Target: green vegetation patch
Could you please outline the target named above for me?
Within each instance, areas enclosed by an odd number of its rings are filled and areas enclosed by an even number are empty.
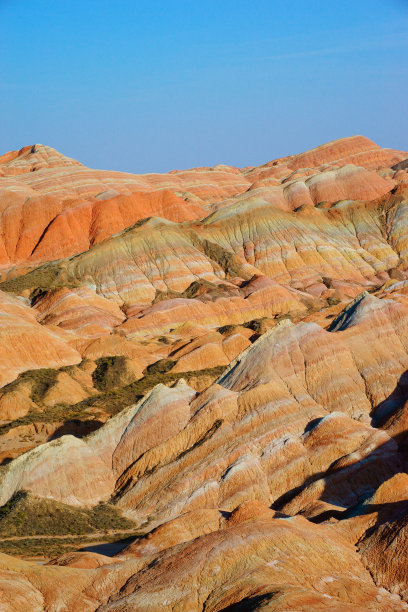
[[[96,367],[92,375],[93,383],[96,389],[103,391],[116,387],[121,386],[121,377],[124,373],[126,369],[126,357],[121,355],[116,356],[110,356],[99,358],[96,362]]]
[[[77,551],[91,545],[118,542],[129,543],[141,535],[139,531],[135,531],[125,538],[121,537],[125,534],[118,533],[96,538],[90,535],[58,537],[53,536],[37,537],[29,537],[12,540],[0,540],[0,552],[6,554],[28,558],[34,557],[47,558],[55,558],[65,553]]]
[[[135,523],[122,515],[116,507],[108,504],[100,504],[90,509],[74,507],[51,499],[37,497],[27,492],[23,491],[18,493],[0,509],[0,537],[51,535],[82,535],[94,532],[118,531],[136,528]]]
[[[28,370],[22,373],[12,382],[4,386],[1,390],[1,395],[4,395],[17,389],[20,384],[25,382],[31,384],[30,398],[36,403],[41,403],[47,391],[56,381],[59,370],[50,368],[43,368],[41,369]]]
[[[66,423],[72,421],[78,421],[91,424],[95,423],[95,419],[90,417],[82,403],[72,404],[74,405],[63,404],[47,407],[43,411],[35,410],[31,410],[27,415],[20,417],[1,426],[0,427],[0,436],[5,434],[16,427],[23,425],[28,425],[32,423]]]
[[[105,364],[108,359],[108,366],[113,368],[107,375],[108,367],[102,366],[94,384],[99,384],[104,389],[98,395],[94,395],[79,402],[71,405],[63,403],[53,406],[45,407],[41,410],[32,410],[26,415],[0,426],[0,436],[18,426],[37,422],[56,423],[64,423],[77,420],[84,422],[95,420],[95,412],[90,419],[89,410],[99,410],[111,416],[115,415],[125,408],[137,402],[156,385],[161,383],[169,386],[182,378],[188,381],[193,378],[210,377],[216,380],[224,371],[227,366],[219,366],[212,368],[194,371],[173,373],[165,370],[172,367],[174,363],[170,360],[161,360],[149,366],[144,377],[129,384],[117,387],[117,378],[111,373],[120,370],[120,362],[117,357],[109,357],[96,361]],[[11,390],[18,380],[29,374],[25,372],[15,381],[2,390]]]
[[[86,409],[91,407],[103,410],[109,414],[114,415],[120,412],[124,408],[137,402],[149,391],[156,385],[160,383],[170,385],[183,378],[188,382],[191,378],[207,377],[218,378],[225,371],[226,366],[219,366],[212,368],[186,372],[160,372],[150,371],[141,379],[122,387],[109,389],[102,393],[84,400],[76,405],[76,407]]]
[[[162,359],[150,365],[146,368],[146,372],[148,375],[163,374],[168,372],[175,366],[175,361],[168,359]]]
[[[231,332],[238,325],[227,324],[229,325],[225,325],[218,328],[218,332],[221,334],[225,334]]]
[[[47,368],[41,368],[43,369],[31,370],[21,373],[20,380],[24,381],[28,381],[32,383],[32,386],[30,394],[30,398],[37,404],[41,404],[47,392],[56,382],[59,370]]]
[[[72,288],[77,286],[76,282],[69,281],[66,269],[58,263],[47,263],[23,275],[10,278],[0,284],[0,289],[4,291],[19,294],[28,289],[36,295],[46,292],[52,289],[67,287]]]

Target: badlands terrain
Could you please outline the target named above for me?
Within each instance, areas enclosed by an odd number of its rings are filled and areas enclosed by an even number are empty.
[[[306,152],[241,169],[223,165],[144,175],[92,170],[44,145],[29,146],[0,156],[0,608],[4,612],[244,611],[248,610],[358,612],[408,610],[408,152],[381,148],[361,135],[334,141]]]

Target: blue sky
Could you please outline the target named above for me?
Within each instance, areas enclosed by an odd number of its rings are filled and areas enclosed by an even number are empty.
[[[370,137],[380,145],[408,150],[408,0],[149,0],[0,0],[0,152],[39,142],[54,147],[92,167],[142,172],[224,163],[241,166],[263,163],[278,156],[299,152],[336,138],[359,133]]]

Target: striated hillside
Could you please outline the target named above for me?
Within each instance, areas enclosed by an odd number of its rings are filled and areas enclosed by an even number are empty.
[[[0,607],[6,611],[223,611],[230,610],[323,611],[408,610],[407,548],[408,484],[408,178],[405,153],[381,148],[362,136],[335,141],[301,154],[242,169],[220,166],[144,176],[91,170],[47,147],[36,145],[0,156],[0,349]]]
[[[396,183],[393,172],[385,173],[381,171],[405,159],[405,153],[383,149],[361,136],[337,141],[302,155],[277,160],[261,167],[241,169],[219,166],[163,174],[136,175],[90,169],[48,147],[37,145],[7,154],[0,159],[1,193],[1,223],[3,228],[0,245],[0,266],[7,268],[14,264],[36,263],[75,255],[146,217],[157,216],[176,222],[202,219],[215,210],[232,204],[237,212],[266,202],[275,209],[292,210],[302,205],[316,205],[323,202],[332,203],[346,199],[371,200],[389,191]]]

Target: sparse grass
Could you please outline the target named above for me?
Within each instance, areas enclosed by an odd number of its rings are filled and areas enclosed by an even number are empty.
[[[207,377],[218,378],[225,369],[225,365],[202,370],[172,373],[165,370],[175,364],[170,360],[162,360],[149,367],[144,377],[127,385],[116,387],[116,380],[112,377],[106,377],[104,384],[104,390],[97,395],[92,396],[72,405],[61,403],[54,406],[45,407],[41,410],[32,410],[26,415],[1,426],[0,435],[4,435],[12,428],[37,422],[54,423],[64,423],[68,421],[77,420],[84,422],[95,419],[95,414],[90,418],[89,409],[96,409],[113,417],[126,407],[132,405],[138,401],[157,384],[162,383],[168,385],[176,382],[181,378],[188,380],[194,378]],[[3,389],[9,388],[28,373],[26,372],[15,381]]]
[[[171,299],[180,298],[181,294],[178,292],[171,290],[166,291],[166,292],[158,290],[157,290],[153,301],[152,304]]]
[[[75,551],[79,548],[85,546],[89,539],[85,537],[79,538],[69,537],[56,540],[54,537],[45,537],[34,540],[30,538],[18,540],[0,541],[0,552],[8,555],[28,557],[40,557],[53,558],[65,553]]]
[[[70,375],[74,374],[78,366],[78,365],[69,365],[67,366],[63,366],[59,368],[59,371],[62,372],[66,373]],[[86,363],[91,363],[91,360],[84,358],[80,365],[81,367],[82,366]]]
[[[332,297],[328,297],[327,300],[327,302],[329,306],[333,306],[337,305],[342,301],[338,298]]]
[[[201,278],[195,281],[194,281],[181,293],[169,289],[167,292],[157,291],[152,304],[162,301],[177,298],[193,299],[198,297],[203,294],[213,296],[216,298],[219,297],[222,291],[230,291],[230,286],[223,284],[216,284]]]
[[[96,389],[103,391],[122,385],[120,379],[126,368],[126,357],[121,355],[117,356],[111,356],[99,358],[96,362],[96,366],[97,366],[92,374],[93,383]]]
[[[14,391],[23,383],[26,382],[31,383],[30,398],[39,408],[33,409],[26,415],[0,426],[0,435],[6,434],[9,430],[22,425],[27,425],[36,422],[53,423],[64,422],[72,420],[89,420],[89,415],[84,412],[83,407],[75,404],[71,405],[66,403],[62,403],[52,406],[43,407],[42,403],[46,393],[55,383],[60,370],[52,369],[39,369],[35,370],[29,370],[19,375],[17,379],[5,386],[1,390],[1,395],[5,395]],[[61,368],[61,370],[66,370],[66,368]]]
[[[55,384],[58,374],[58,370],[52,369],[44,369],[32,370],[22,374],[22,380],[28,380],[33,383],[30,395],[33,402],[40,404],[44,398],[48,390]]]
[[[286,319],[291,321],[295,319],[291,313],[280,313],[282,314],[275,315],[274,320],[279,322]],[[309,312],[308,310],[307,312]]]
[[[250,329],[256,333],[262,333],[263,330],[264,332],[264,327],[267,320],[267,317],[263,317],[259,319],[255,319],[242,324],[243,326],[244,327]]]
[[[171,340],[165,336],[160,336],[158,339],[158,341],[166,345],[171,344]]]
[[[0,508],[0,538],[44,535],[44,536],[69,535],[83,535],[101,531],[105,532],[125,530],[135,528],[135,523],[123,516],[117,508],[108,504],[100,504],[90,509],[71,506],[51,499],[37,497],[22,490]]]
[[[231,331],[236,327],[238,327],[235,325],[221,325],[223,326],[219,327],[217,331],[221,334],[229,334],[227,333]]]
[[[28,289],[34,295],[54,289],[65,287],[76,287],[77,283],[68,280],[66,269],[56,262],[45,264],[23,275],[8,279],[0,284],[0,289],[4,291],[19,294]]]
[[[182,295],[184,298],[191,299],[196,297],[204,291],[213,290],[217,288],[215,284],[205,280],[206,279],[199,279],[201,280],[194,281],[183,291]]]
[[[163,374],[168,372],[175,366],[175,361],[168,359],[162,359],[150,365],[146,369],[146,374],[148,375]]]
[[[218,367],[195,371],[171,373],[173,372],[148,372],[142,379],[135,381],[128,385],[118,388],[107,389],[102,393],[84,400],[74,406],[83,409],[92,407],[103,410],[109,414],[114,415],[118,413],[124,408],[138,401],[149,391],[156,385],[160,383],[169,385],[176,382],[181,378],[188,380],[192,378],[212,376],[214,379],[220,376],[225,369],[225,366],[216,366]]]
[[[88,421],[94,421],[80,404],[75,404],[71,405],[65,404],[59,404],[54,406],[48,407],[42,411],[36,410],[32,410],[26,415],[0,426],[0,436],[5,434],[16,427],[23,425],[28,425],[32,423],[66,423],[72,421],[80,421],[85,424]]]
[[[236,326],[237,325],[226,325],[219,327],[217,331],[221,334],[225,334],[233,330]]]
[[[119,541],[125,537],[123,532],[127,532],[127,538],[141,535],[133,521],[123,516],[117,508],[110,504],[101,504],[89,509],[76,507],[49,499],[36,497],[25,491],[20,491],[0,509],[0,551],[3,553],[28,557],[33,556],[55,557],[67,552],[74,551],[92,543],[106,543]],[[11,540],[7,538],[17,538]]]
[[[41,368],[43,369],[28,370],[20,374],[17,379],[2,388],[0,393],[3,394],[14,391],[21,383],[26,382],[31,384],[30,398],[37,404],[41,404],[44,397],[47,391],[56,381],[59,370],[55,369]]]
[[[204,254],[218,264],[224,271],[227,277],[232,277],[239,276],[246,279],[250,278],[246,272],[244,272],[244,266],[242,261],[233,253],[216,244],[205,239],[200,241],[202,250],[203,250]]]
[[[120,541],[129,542],[141,534],[136,530],[124,539],[121,533],[96,538],[92,535],[76,536],[69,536],[55,539],[55,536],[47,536],[35,539],[29,538],[16,540],[0,541],[0,552],[11,555],[25,557],[55,558],[65,553],[77,551],[91,544],[111,543]]]

